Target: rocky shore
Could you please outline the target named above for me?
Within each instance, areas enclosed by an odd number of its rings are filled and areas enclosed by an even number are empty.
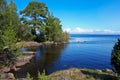
[[[22,69],[23,67],[21,66],[25,66],[23,65],[30,63],[32,58],[35,56],[33,55],[27,55],[29,56],[25,56],[19,57],[17,58],[14,65],[7,67],[1,67],[0,70],[0,75],[2,79],[3,80],[10,80],[8,79],[12,80],[16,80],[16,78],[14,74],[11,72],[16,72],[20,70],[24,70]]]
[[[88,69],[78,68],[80,69],[76,68],[70,68],[72,69],[58,71],[53,73],[49,75],[46,76],[49,76],[49,80],[117,80],[116,74],[111,70],[109,69],[105,69],[101,70],[97,69]],[[14,74],[13,73],[9,73],[10,68],[9,71],[8,68],[3,69],[6,70],[4,69],[8,70],[8,72],[5,72],[1,74],[1,76],[2,80],[28,80],[25,78],[15,78]],[[30,59],[34,56],[28,56],[30,57],[19,58],[14,67],[15,68],[11,68],[15,70],[16,71],[21,69],[19,68],[18,67],[25,65],[26,63],[30,63]]]
[[[80,68],[82,69],[75,68],[71,68],[71,69],[59,71],[55,72],[49,76],[51,77],[50,80],[117,80],[117,79],[114,72],[112,70],[108,69],[99,70],[97,69],[84,69]]]
[[[48,80],[117,80],[116,74],[111,70],[109,69],[105,69],[101,70],[97,69],[86,69],[70,68],[72,69],[58,71],[53,73],[49,75],[47,75],[51,78]],[[5,67],[0,67],[0,75],[2,79],[3,80],[27,80],[24,78],[17,78],[13,72],[21,71],[24,70],[24,65],[29,64],[31,64],[31,60],[33,59],[36,52],[28,51],[30,52],[23,52],[23,54],[27,54],[27,56],[18,57],[16,60],[15,64],[13,66]],[[43,45],[48,45],[52,44],[57,45],[62,43],[47,42],[42,43],[32,42],[23,42],[21,43],[17,43],[17,45],[19,45],[23,44],[24,47],[37,47]],[[63,43],[64,45],[65,43],[65,42]]]
[[[32,42],[28,42],[22,41],[24,42],[19,42],[15,45],[20,46],[21,45],[26,48],[33,47],[38,47],[44,45],[54,45],[67,44],[69,42],[55,42],[51,41],[50,43],[50,41],[42,42],[41,43],[30,41]]]

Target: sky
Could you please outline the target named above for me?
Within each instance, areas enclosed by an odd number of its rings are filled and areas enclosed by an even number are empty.
[[[120,34],[120,0],[35,0],[41,2],[45,2],[48,7],[50,12],[56,17],[57,17],[61,20],[62,28],[63,30],[68,32],[71,33],[95,34]],[[15,2],[17,6],[18,11],[23,10],[31,0],[15,0]]]

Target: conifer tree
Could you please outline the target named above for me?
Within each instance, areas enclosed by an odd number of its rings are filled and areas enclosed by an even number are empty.
[[[32,34],[36,35],[36,29],[39,29],[37,28],[41,29],[40,31],[42,32],[42,27],[44,25],[46,17],[48,10],[47,5],[46,7],[45,3],[33,1],[31,2],[30,2],[26,8],[20,12],[23,16],[22,19],[24,24],[29,24],[27,25],[31,26],[32,29],[31,30]]]
[[[115,43],[115,44],[112,51],[111,62],[111,63],[115,69],[118,74],[120,74],[120,40],[119,38],[117,43]]]

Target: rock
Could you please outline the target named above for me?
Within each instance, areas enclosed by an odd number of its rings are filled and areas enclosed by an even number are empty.
[[[36,47],[40,46],[40,43],[36,42],[25,42],[24,47]]]
[[[41,44],[37,42],[31,42],[33,41],[29,42],[19,42],[15,45],[18,46],[24,45],[22,46],[26,47],[37,47],[41,45]]]
[[[8,79],[15,79],[15,78],[13,73],[8,73],[8,77],[7,75]]]
[[[1,73],[1,78],[3,79],[7,78],[8,74],[7,73],[3,73],[2,75]]]
[[[54,73],[50,75],[51,77],[51,79],[49,80],[69,80],[71,77],[71,80],[78,80],[77,77],[81,77],[79,78],[82,79],[86,76],[80,71],[82,70],[78,69],[72,68],[72,69],[60,71]]]
[[[112,70],[108,69],[104,69],[101,71],[105,72],[110,73],[114,72]]]
[[[33,55],[27,55],[29,56],[19,57],[18,56],[16,63],[15,61],[15,65],[16,67],[25,65],[26,63],[30,63],[30,60],[35,56]]]
[[[30,51],[26,51],[28,52],[23,52],[23,54],[35,55],[36,52]]]
[[[10,67],[5,67],[1,70],[4,72],[9,72],[10,71]]]
[[[46,45],[50,45],[54,43],[54,42],[47,41],[42,44]]]
[[[20,62],[27,62],[31,60],[34,56],[35,55],[29,55],[22,57],[18,57],[16,61],[17,63]]]
[[[15,65],[14,65],[10,67],[11,72],[12,71],[16,71],[17,70]]]
[[[96,69],[95,70],[95,71],[100,72],[102,72],[102,70]]]
[[[6,80],[10,79],[14,80],[15,78],[13,73],[5,73],[1,74],[1,76],[2,79],[8,79]]]

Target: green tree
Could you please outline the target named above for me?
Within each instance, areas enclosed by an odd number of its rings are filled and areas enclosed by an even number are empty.
[[[5,24],[6,20],[6,16],[5,18],[6,14],[7,4],[5,0],[0,0],[0,31],[2,32],[2,30],[5,29],[5,26],[3,26],[7,24]],[[2,33],[2,34],[3,34],[4,33]]]
[[[6,9],[7,5],[6,0],[0,0],[0,11],[4,11]]]
[[[18,48],[15,47],[17,46],[15,46],[18,39],[17,34],[17,28],[18,28],[17,26],[19,22],[18,23],[19,18],[18,18],[15,5],[13,0],[11,0],[10,3],[10,4],[5,5],[8,7],[1,9],[2,11],[1,10],[2,16],[2,20],[0,20],[0,45],[1,43],[0,48],[1,48],[0,51],[0,56],[2,55],[3,57],[1,58],[6,58],[2,60],[6,60],[3,64],[3,65],[5,64],[9,65],[14,63],[15,59],[19,54],[18,53]],[[9,57],[4,57],[7,56]],[[5,0],[4,2],[6,2]]]
[[[31,34],[30,30],[31,30],[29,26],[24,24],[21,24],[19,30],[17,32],[17,37],[20,39],[17,41],[30,41],[34,40],[34,39],[36,36],[32,34]],[[22,33],[21,34],[21,32],[22,32]]]
[[[22,20],[24,24],[29,24],[27,25],[31,26],[32,29],[31,30],[32,34],[36,35],[36,29],[39,28],[41,29],[41,32],[42,32],[42,31],[41,27],[42,29],[42,26],[45,22],[46,17],[48,10],[47,5],[46,7],[45,3],[33,1],[31,2],[30,2],[26,8],[19,13],[23,15]]]
[[[61,40],[60,41],[64,42],[68,42],[69,38],[69,34],[66,32],[62,32],[61,37],[60,36]]]
[[[6,25],[5,21],[6,23],[5,18],[6,20],[5,16],[7,15],[5,15],[7,7],[7,5],[6,0],[0,0],[0,52],[3,48],[4,46],[4,42],[3,35],[4,37],[3,33],[5,28],[5,23]]]
[[[46,20],[46,36],[48,41],[52,41],[59,42],[60,41],[60,37],[62,32],[61,26],[63,25],[60,24],[60,20],[52,15],[50,14],[49,14]]]
[[[117,43],[115,43],[115,44],[112,51],[111,59],[111,63],[112,65],[115,69],[118,74],[120,74],[120,40],[119,38]]]
[[[7,13],[8,12],[7,14],[9,14],[8,18],[7,16],[8,23],[9,25],[13,25],[11,26],[15,28],[12,29],[16,29],[18,26],[19,22],[19,18],[17,14],[17,10],[16,6],[14,2],[14,0],[10,0],[10,5],[9,3],[8,7],[9,5]]]
[[[17,27],[19,23],[19,19],[17,13],[16,7],[14,3],[14,0],[10,0],[10,5],[9,3],[6,13],[7,18],[6,16],[7,19],[6,20],[5,30],[3,32],[4,38],[3,36],[4,42],[4,46],[8,46],[16,44],[18,36],[17,38],[17,35],[18,27]],[[9,15],[8,16],[8,14],[9,14]]]
[[[7,14],[8,16],[7,17],[7,21],[6,19],[8,26],[9,27],[13,27],[11,29],[15,31],[16,31],[16,37],[18,38],[20,36],[18,35],[22,33],[20,32],[19,31],[21,27],[21,25],[19,17],[18,17],[16,5],[15,6],[14,0],[10,0],[10,2],[8,6]]]
[[[16,33],[13,29],[7,28],[4,32],[4,37],[3,37],[5,45],[4,43],[4,45],[7,46],[15,45],[17,41],[16,34]]]
[[[38,2],[34,1],[30,2],[26,8],[20,12],[22,16],[21,20],[22,24],[26,25],[30,27],[31,27],[31,32],[34,36],[35,35],[37,36],[36,37],[35,41],[44,42],[44,41],[48,41],[61,42],[61,40],[65,40],[65,36],[64,39],[60,39],[62,38],[61,35],[65,35],[63,36],[67,35],[63,33],[65,32],[63,32],[61,26],[62,28],[61,21],[60,22],[59,18],[55,17],[49,13],[47,6],[46,7],[45,3]],[[40,33],[40,35],[37,35],[36,34],[37,29]]]

